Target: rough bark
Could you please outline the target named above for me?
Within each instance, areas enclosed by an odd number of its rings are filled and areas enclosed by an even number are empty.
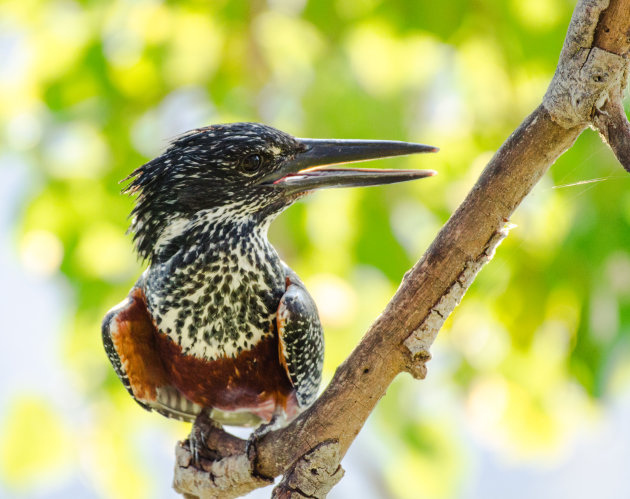
[[[481,267],[491,259],[496,247],[507,234],[509,217],[557,158],[570,147],[587,125],[597,129],[609,144],[625,168],[630,171],[630,129],[621,100],[628,75],[628,54],[630,47],[630,0],[581,0],[575,8],[556,72],[542,103],[512,134],[495,154],[466,198],[442,229],[423,257],[405,276],[396,294],[345,362],[338,368],[332,381],[314,405],[288,426],[266,434],[250,447],[249,460],[239,460],[242,469],[231,477],[226,486],[216,483],[214,466],[220,467],[225,459],[238,459],[239,454],[214,462],[207,471],[194,471],[204,474],[187,478],[189,460],[185,455],[186,447],[178,447],[178,463],[175,468],[176,489],[182,493],[212,498],[218,490],[221,497],[235,497],[242,492],[235,483],[239,480],[255,486],[252,480],[286,475],[276,491],[276,497],[301,497],[297,493],[309,491],[307,496],[322,497],[341,475],[339,462],[391,382],[401,372],[407,371],[417,378],[424,378],[431,346],[443,322],[459,302]],[[308,474],[314,459],[319,463],[315,469],[326,470],[327,479],[315,483]],[[336,451],[323,459],[321,448]]]
[[[272,499],[304,499],[309,498],[318,499],[325,498],[329,491],[343,476],[344,472],[340,465],[340,453],[338,441],[324,441],[306,454],[286,473],[278,486],[274,489]]]

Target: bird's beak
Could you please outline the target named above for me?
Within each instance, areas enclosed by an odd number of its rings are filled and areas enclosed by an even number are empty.
[[[279,169],[262,181],[283,189],[289,194],[297,193],[321,188],[370,186],[401,182],[437,175],[435,170],[396,170],[353,168],[323,168],[332,165],[364,161],[381,158],[438,151],[436,147],[421,144],[395,141],[304,139],[297,139],[305,148],[294,157],[283,162]]]

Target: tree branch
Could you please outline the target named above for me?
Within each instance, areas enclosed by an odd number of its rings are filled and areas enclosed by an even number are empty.
[[[594,126],[606,139],[629,172],[629,126],[621,104],[621,95],[628,78],[628,50],[630,46],[630,0],[581,0],[574,11],[556,73],[541,105],[518,127],[495,154],[466,198],[442,229],[423,257],[405,276],[396,294],[348,358],[337,370],[333,379],[316,403],[289,425],[265,435],[251,447],[249,462],[241,460],[242,472],[254,478],[277,476],[291,470],[277,490],[278,497],[285,497],[280,492],[314,490],[306,472],[314,451],[327,442],[333,442],[337,453],[324,466],[333,477],[339,474],[338,464],[385,390],[400,372],[406,371],[420,379],[426,375],[426,363],[430,358],[429,350],[443,322],[459,302],[481,267],[491,259],[497,246],[507,234],[509,217],[557,158],[570,147],[587,126]],[[199,476],[189,481],[183,476],[188,468],[176,464],[176,490],[208,498],[217,485],[208,471],[204,486]],[[236,497],[240,490],[231,485],[221,489],[222,497]],[[189,463],[180,456],[186,449],[180,446],[178,463]],[[327,492],[324,486],[311,495],[321,496]]]
[[[307,498],[318,499],[325,498],[330,490],[343,476],[344,472],[339,464],[340,459],[339,445],[337,441],[327,441],[320,444],[306,454],[284,475],[283,479],[273,492],[272,499],[303,499]]]

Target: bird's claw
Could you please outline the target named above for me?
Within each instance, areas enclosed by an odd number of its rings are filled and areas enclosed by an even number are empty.
[[[188,439],[192,458],[192,463],[195,468],[200,468],[200,464],[201,450],[205,445],[205,437],[203,429],[200,428],[195,425],[194,424]]]
[[[276,429],[281,421],[280,420],[280,415],[277,413],[275,413],[267,424],[262,424],[254,430],[246,441],[245,450],[246,455],[251,459],[252,455],[250,454],[250,450],[255,451],[257,442],[265,435]]]
[[[188,439],[190,450],[192,457],[192,463],[194,467],[201,469],[201,459],[208,457],[207,439],[212,427],[218,424],[211,419],[209,413],[204,410],[197,417],[194,422]]]

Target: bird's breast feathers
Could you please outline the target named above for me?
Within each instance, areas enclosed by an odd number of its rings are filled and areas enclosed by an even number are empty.
[[[209,360],[226,357],[234,357],[243,351],[251,349],[264,338],[273,335],[277,306],[285,290],[284,276],[280,264],[274,265],[274,259],[265,255],[261,256],[250,246],[244,246],[232,252],[224,254],[219,251],[187,261],[184,255],[181,260],[188,263],[172,268],[149,268],[144,278],[148,309],[159,331],[169,336],[172,341],[181,347],[183,354]]]

